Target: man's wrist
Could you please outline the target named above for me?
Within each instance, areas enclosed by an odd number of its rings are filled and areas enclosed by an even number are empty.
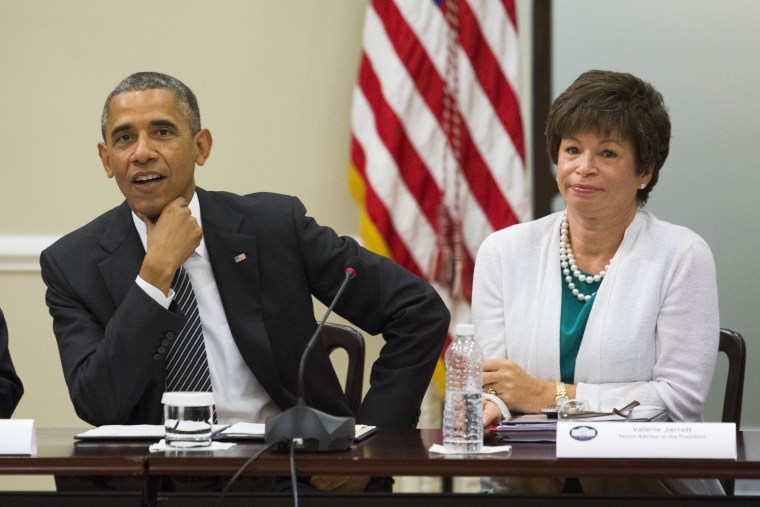
[[[166,309],[170,306],[174,296],[174,292],[170,287],[168,295],[164,294],[161,290],[148,282],[138,275],[135,281],[138,286],[152,299]]]

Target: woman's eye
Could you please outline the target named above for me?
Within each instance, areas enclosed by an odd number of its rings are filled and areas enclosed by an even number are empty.
[[[608,150],[604,150],[602,154],[604,158],[613,158],[617,156],[617,155],[614,151]]]
[[[566,153],[571,154],[578,154],[579,152],[578,148],[574,146],[570,146],[565,149]]]

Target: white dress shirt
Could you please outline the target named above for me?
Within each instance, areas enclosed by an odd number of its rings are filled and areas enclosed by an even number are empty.
[[[228,424],[241,421],[250,422],[264,422],[267,417],[280,413],[279,409],[258,381],[242,357],[232,336],[206,249],[205,240],[201,239],[199,246],[183,265],[191,281],[196,299],[202,326],[216,408],[217,417],[219,424]],[[136,282],[149,296],[168,310],[174,296],[173,289],[167,298],[161,291],[138,276]],[[133,221],[147,252],[147,227],[133,211]],[[197,196],[195,192],[188,206],[193,216],[202,227],[201,213]]]

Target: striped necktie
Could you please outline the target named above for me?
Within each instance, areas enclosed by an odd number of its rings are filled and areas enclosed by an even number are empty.
[[[166,373],[166,381],[167,391],[212,391],[209,369],[200,318],[191,282],[184,268],[180,266],[171,285],[175,293],[174,299],[179,309],[188,320],[167,354]]]

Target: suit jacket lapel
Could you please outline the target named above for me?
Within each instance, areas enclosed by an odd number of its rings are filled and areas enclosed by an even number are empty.
[[[122,205],[115,209],[110,223],[101,240],[101,245],[110,255],[100,262],[99,268],[116,308],[122,302],[135,280],[139,272],[145,252],[137,232],[134,226],[130,209],[125,201]]]
[[[258,260],[256,254],[256,237],[243,231],[245,219],[228,206],[216,195],[197,189],[202,215],[205,243],[223,305],[233,337],[243,358],[256,377],[278,406],[282,408],[289,406],[290,402],[282,389],[269,340],[263,320]]]

